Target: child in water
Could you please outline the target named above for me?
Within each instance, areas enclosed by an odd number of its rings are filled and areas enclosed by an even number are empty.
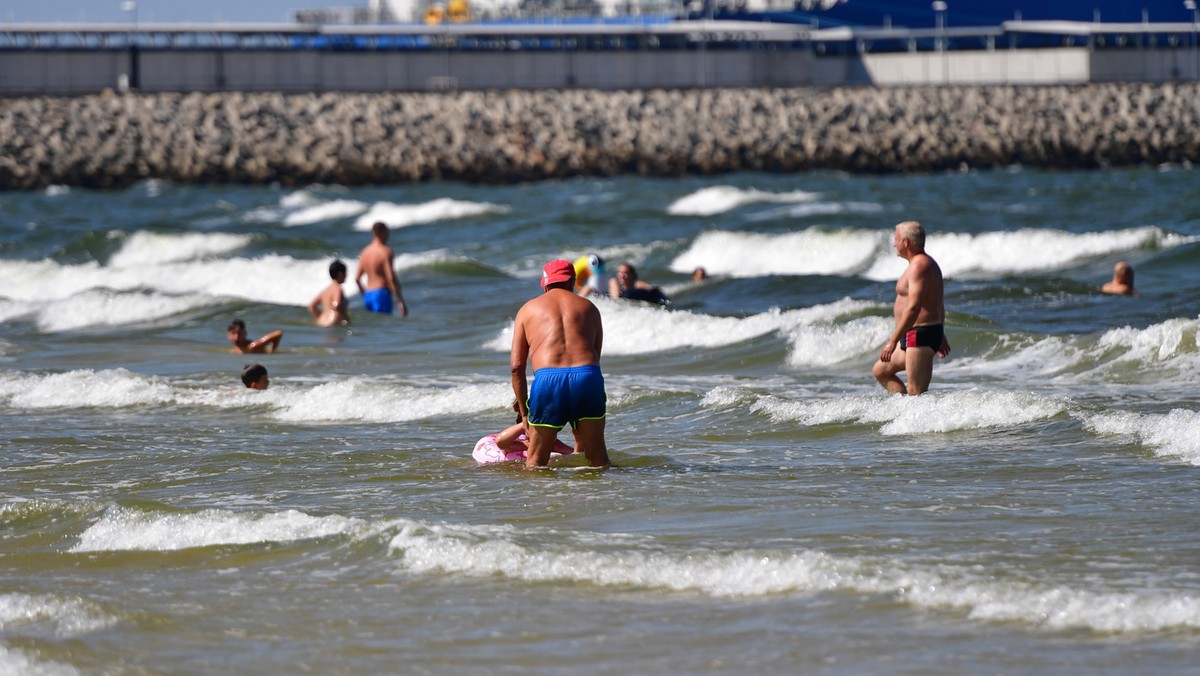
[[[248,388],[256,390],[266,390],[269,386],[269,378],[267,370],[263,365],[255,363],[246,365],[242,371],[241,375],[241,379],[244,385]]]
[[[516,444],[519,448],[513,450],[524,450],[527,446],[529,441],[525,433],[525,426],[520,418],[518,402],[514,399],[512,403],[513,410],[518,413],[516,423],[495,435],[496,446],[503,451],[507,451]],[[554,443],[553,452],[563,454],[570,454],[574,452],[574,448],[557,439]]]

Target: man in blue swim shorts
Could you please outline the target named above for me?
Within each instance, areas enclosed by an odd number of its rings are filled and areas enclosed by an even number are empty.
[[[373,240],[360,253],[355,281],[363,298],[364,307],[368,312],[389,314],[393,313],[393,295],[398,303],[402,317],[407,317],[408,310],[394,271],[394,251],[386,245],[390,235],[388,227],[382,222],[377,222],[372,226]],[[366,275],[366,285],[361,279]]]
[[[606,410],[604,380],[599,366],[603,337],[600,312],[592,302],[574,293],[575,273],[571,261],[556,260],[545,264],[541,282],[544,294],[525,303],[515,317],[511,355],[512,384],[530,440],[526,463],[529,468],[547,465],[559,431],[569,423],[574,427],[576,452],[582,452],[593,467],[610,466],[604,434]],[[527,364],[532,365],[535,379],[530,390],[526,375]]]

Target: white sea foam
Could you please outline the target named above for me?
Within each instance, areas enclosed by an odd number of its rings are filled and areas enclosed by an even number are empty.
[[[0,322],[5,322],[16,319],[35,314],[36,310],[35,306],[29,303],[16,301],[5,298],[0,298]]]
[[[630,536],[606,536],[571,533],[554,533],[555,546],[525,543],[525,534],[513,528],[425,524],[407,521],[389,543],[405,568],[413,572],[473,576],[503,576],[529,582],[583,583],[615,587],[701,593],[717,597],[751,597],[785,594],[813,594],[836,591],[883,596],[921,608],[964,613],[971,620],[1024,623],[1058,630],[1076,628],[1109,633],[1130,633],[1200,627],[1200,599],[1167,591],[1132,592],[1085,589],[1007,581],[959,567],[918,565],[892,559],[864,559],[832,556],[821,551],[666,552],[653,541],[640,544]]]
[[[8,405],[19,409],[97,407],[115,408],[173,402],[175,397],[171,387],[155,379],[137,375],[123,369],[93,371],[89,369],[47,375],[0,372],[0,400],[7,400]]]
[[[683,311],[668,311],[644,304],[613,300],[601,297],[594,300],[604,316],[605,330],[604,353],[615,355],[644,354],[693,347],[718,347],[736,344],[772,333],[788,333],[804,326],[830,324],[839,317],[879,306],[875,303],[845,299],[834,303],[787,311],[774,310],[745,317],[722,317]],[[512,330],[511,323],[483,347],[497,351],[511,350]]]
[[[1123,327],[1111,329],[1097,337],[1089,335],[1034,337],[1015,335],[1001,335],[993,349],[983,353],[950,361],[940,368],[946,373],[1004,375],[1023,380],[1033,378],[1069,382],[1120,382],[1159,385],[1166,382],[1193,382],[1195,373],[1200,369],[1200,319],[1176,318],[1142,328]]]
[[[1200,414],[1194,411],[1182,409],[1175,409],[1166,414],[1142,414],[1125,411],[1112,411],[1101,414],[1091,414],[1084,417],[1085,428],[1099,435],[1112,435],[1131,438],[1153,450],[1158,456],[1177,457],[1193,465],[1200,465]]]
[[[57,197],[69,195],[71,191],[69,186],[63,185],[50,185],[45,188],[44,194],[49,197]]]
[[[820,195],[816,193],[797,191],[782,193],[765,192],[754,189],[744,189],[731,186],[714,186],[705,188],[677,200],[667,207],[667,214],[684,216],[708,216],[726,212],[747,204],[760,202],[779,203],[790,203],[807,202],[817,199]]]
[[[798,367],[825,366],[859,358],[878,350],[888,338],[894,326],[894,320],[881,317],[861,317],[842,323],[797,326],[790,334],[791,349],[788,360],[789,364]]]
[[[104,613],[92,604],[76,598],[62,598],[46,595],[33,595],[22,593],[0,593],[0,632],[11,634],[20,633],[21,629],[33,625],[50,625],[55,635],[62,637],[76,636],[108,627],[115,622],[115,618]]]
[[[507,206],[442,198],[419,204],[398,204],[383,202],[372,205],[368,211],[357,219],[353,229],[360,231],[369,231],[375,222],[382,221],[391,228],[400,228],[420,224],[478,216],[488,214],[502,214],[510,211]]]
[[[229,253],[245,247],[253,239],[248,235],[217,233],[202,233],[168,234],[139,231],[129,236],[108,261],[110,267],[120,267],[152,265],[181,261],[196,260]]]
[[[489,410],[511,398],[511,387],[500,382],[483,385],[463,385],[446,388],[399,386],[352,378],[317,386],[293,396],[277,400],[278,410],[274,414],[278,419],[293,422],[350,422],[391,423],[476,413]]]
[[[353,533],[362,528],[362,521],[334,515],[314,517],[295,510],[264,514],[247,514],[217,509],[204,510],[196,513],[176,514],[151,513],[114,506],[107,510],[100,520],[85,530],[72,548],[72,552],[124,551],[172,551],[198,547],[296,541]]]
[[[360,214],[368,209],[368,204],[355,200],[334,200],[329,202],[319,203],[304,207],[284,217],[283,225],[289,227],[305,225],[344,218]]]
[[[49,302],[37,310],[37,323],[40,330],[46,333],[153,322],[210,305],[217,301],[213,297],[191,294],[180,296],[170,296],[154,293],[120,293],[89,290],[66,299]]]
[[[848,396],[826,399],[792,401],[773,396],[763,396],[750,406],[752,411],[765,413],[778,421],[792,421],[804,425],[848,423],[882,424],[880,432],[885,435],[925,434],[989,428],[1015,428],[1030,422],[1049,419],[1068,412],[1071,400],[1022,392],[983,391],[973,390],[943,393],[928,393],[920,397],[886,396],[882,394],[866,396]]]
[[[857,273],[878,257],[885,241],[884,233],[856,230],[828,231],[811,228],[797,232],[775,235],[726,231],[708,231],[700,234],[691,245],[671,262],[670,270],[687,274],[699,266],[705,267],[710,274],[738,277],[752,277],[770,275],[848,275]]]
[[[40,661],[21,650],[0,646],[0,673],[23,676],[75,676],[82,673],[72,666],[56,662]]]
[[[670,269],[685,274],[702,265],[711,273],[734,277],[752,277],[770,275],[860,275],[875,280],[893,280],[903,272],[906,263],[894,253],[890,228],[873,230],[808,228],[794,233],[772,234],[735,231],[705,231],[671,262]],[[1149,247],[1168,248],[1192,242],[1198,238],[1175,235],[1153,225],[1110,232],[1076,233],[1053,230],[1026,230],[977,234],[931,233],[925,249],[938,261],[945,277],[980,277],[1037,272],[1068,268],[1095,259]]]
[[[989,277],[998,275],[1037,272],[1068,268],[1096,258],[1107,257],[1148,247],[1168,248],[1191,242],[1197,238],[1172,234],[1152,225],[1115,231],[1079,233],[1045,229],[1024,229],[1016,231],[974,234],[948,233],[930,233],[925,250],[937,260],[945,277]],[[895,279],[903,270],[906,263],[889,250],[866,271],[864,276],[877,280]]]
[[[286,209],[300,209],[316,205],[320,202],[314,195],[304,190],[299,190],[283,196],[279,201],[279,205]]]
[[[304,306],[325,285],[320,281],[328,279],[328,266],[332,259],[299,260],[286,256],[268,255],[252,259],[243,258],[172,262],[163,264],[122,267],[102,266],[94,262],[66,266],[49,260],[33,261],[0,261],[0,286],[11,299],[35,303],[64,300],[86,291],[124,292],[148,290],[168,295],[202,294],[213,299],[235,298],[283,305]],[[113,323],[144,322],[143,316],[134,316],[125,321],[114,315]],[[398,257],[398,267],[421,258]]]

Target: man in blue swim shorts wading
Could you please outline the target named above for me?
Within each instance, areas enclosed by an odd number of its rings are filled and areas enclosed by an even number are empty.
[[[526,467],[546,466],[559,431],[569,423],[574,427],[576,452],[582,452],[592,466],[605,467],[610,465],[604,434],[606,407],[604,380],[599,365],[602,348],[603,332],[600,312],[592,302],[574,293],[575,273],[571,261],[555,260],[545,264],[541,282],[544,294],[525,303],[515,318],[511,356],[512,385],[530,441]],[[534,372],[532,388],[527,384],[526,363],[531,364]]]
[[[362,296],[365,309],[370,312],[388,314],[393,313],[393,296],[399,306],[401,317],[407,317],[408,310],[394,271],[394,252],[387,244],[390,234],[387,226],[382,222],[375,222],[372,227],[373,240],[361,251],[355,281]],[[361,279],[366,275],[366,285]]]

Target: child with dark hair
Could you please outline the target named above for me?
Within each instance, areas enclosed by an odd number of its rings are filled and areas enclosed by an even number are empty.
[[[320,326],[331,326],[339,324],[345,325],[350,323],[342,285],[345,281],[347,276],[347,268],[341,260],[334,260],[329,267],[329,274],[332,281],[330,285],[321,291],[309,304],[308,308],[310,312]]]
[[[269,378],[267,370],[263,365],[255,363],[246,365],[243,369],[241,375],[242,381],[247,388],[258,390],[266,390],[269,386]]]

